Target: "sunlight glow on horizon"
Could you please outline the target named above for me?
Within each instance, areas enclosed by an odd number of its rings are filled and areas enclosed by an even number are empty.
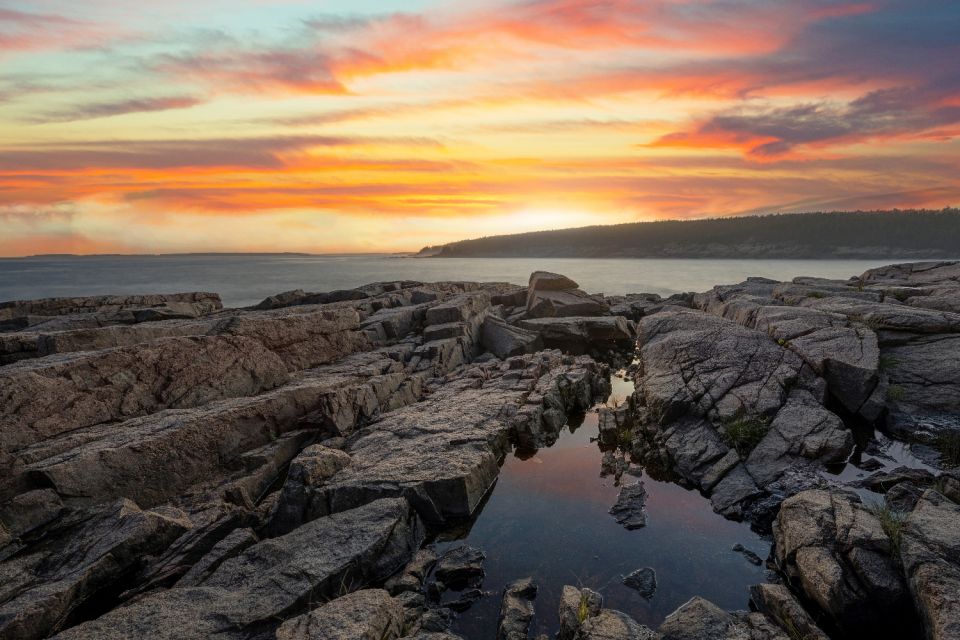
[[[303,251],[312,252],[415,251],[424,246],[501,233],[663,219],[688,219],[758,212],[957,206],[960,202],[960,82],[953,61],[960,59],[960,6],[947,0],[923,0],[920,7],[891,0],[793,0],[781,4],[754,0],[607,0],[505,0],[461,3],[333,0],[317,5],[296,0],[176,0],[132,13],[114,0],[68,3],[58,0],[7,0],[0,12],[0,257],[54,252]]]

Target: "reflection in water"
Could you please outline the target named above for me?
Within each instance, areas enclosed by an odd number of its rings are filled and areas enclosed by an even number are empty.
[[[726,609],[746,609],[749,585],[765,581],[766,569],[752,565],[731,549],[737,542],[766,558],[771,544],[751,531],[746,524],[728,521],[713,512],[708,500],[677,485],[642,476],[647,492],[647,526],[630,532],[619,525],[607,511],[615,503],[619,490],[612,476],[600,477],[602,453],[593,439],[598,435],[597,414],[591,411],[581,423],[564,430],[557,444],[524,460],[510,455],[503,465],[499,480],[469,531],[448,532],[438,547],[440,551],[465,543],[483,549],[487,555],[483,588],[489,594],[458,617],[453,630],[473,640],[495,637],[502,587],[515,579],[532,576],[540,588],[536,601],[537,616],[532,631],[552,636],[558,629],[557,612],[562,585],[587,586],[604,594],[604,606],[626,612],[642,623],[655,627],[671,612],[694,595],[702,595]],[[658,588],[650,601],[621,584],[621,577],[646,566],[656,569]],[[636,482],[632,476],[623,475],[623,483]]]

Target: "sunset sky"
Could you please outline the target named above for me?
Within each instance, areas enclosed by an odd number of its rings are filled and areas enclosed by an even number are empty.
[[[148,3],[123,0],[0,0],[0,254],[215,251],[397,252],[463,238],[536,229],[760,212],[960,205],[960,3],[955,0],[507,0],[442,2],[423,0],[166,0]]]

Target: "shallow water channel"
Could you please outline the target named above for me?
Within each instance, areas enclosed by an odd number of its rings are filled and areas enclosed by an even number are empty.
[[[731,547],[738,543],[766,559],[771,543],[752,531],[747,524],[729,521],[713,512],[709,500],[674,483],[654,480],[644,472],[639,478],[625,473],[621,479],[624,485],[642,479],[647,492],[647,526],[632,531],[624,528],[608,512],[617,500],[619,488],[613,475],[601,476],[603,454],[597,442],[598,414],[592,410],[581,418],[573,418],[554,445],[527,457],[507,456],[498,480],[469,529],[441,535],[437,545],[439,553],[465,543],[486,552],[484,596],[456,618],[452,630],[474,640],[495,638],[502,591],[512,580],[532,576],[539,587],[532,634],[545,633],[550,637],[559,629],[558,608],[561,590],[564,584],[589,587],[603,594],[605,607],[620,610],[655,629],[669,613],[697,594],[728,610],[748,608],[748,586],[766,581],[767,569],[751,564]],[[658,587],[650,600],[622,584],[621,577],[643,567],[655,568]],[[623,399],[633,388],[616,378],[612,398]],[[444,596],[444,601],[456,597],[455,593]]]

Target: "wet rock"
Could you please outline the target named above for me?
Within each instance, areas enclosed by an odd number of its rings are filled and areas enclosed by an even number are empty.
[[[625,318],[618,316],[608,317],[579,317],[541,318],[522,320],[518,323],[522,328],[538,333],[547,348],[558,348],[571,353],[585,353],[592,349],[608,349],[631,345],[634,338],[634,329]]]
[[[439,558],[434,574],[438,580],[449,586],[472,584],[479,584],[484,575],[483,562],[486,556],[483,551],[466,545],[462,545],[446,552]]]
[[[657,586],[657,580],[655,570],[649,567],[638,569],[623,577],[622,581],[624,585],[637,591],[643,597],[649,600],[654,596]]]
[[[631,429],[633,420],[633,413],[627,402],[614,408],[606,407],[601,407],[598,412],[598,424],[600,441],[606,445],[619,445],[623,435]]]
[[[484,348],[501,359],[506,359],[510,357],[527,353],[532,353],[539,350],[542,342],[538,333],[520,328],[509,324],[503,320],[494,316],[488,316],[483,321],[481,337],[481,343]]]
[[[419,592],[422,588],[425,578],[438,559],[436,553],[430,549],[420,549],[400,573],[392,577],[385,583],[384,588],[394,596],[404,592]]]
[[[315,520],[284,536],[263,541],[221,564],[199,587],[174,588],[148,595],[127,606],[115,609],[97,619],[68,629],[60,637],[118,639],[135,637],[198,639],[219,635],[225,638],[248,638],[254,630],[275,627],[279,620],[301,614],[311,603],[335,596],[345,586],[375,582],[385,579],[408,560],[423,539],[422,524],[403,499],[385,499],[375,501],[350,511]]]
[[[906,586],[891,555],[894,547],[879,518],[863,504],[857,494],[815,490],[800,493],[784,501],[774,526],[775,552],[778,563],[790,579],[796,581],[809,599],[829,615],[839,627],[859,633],[869,630],[895,629],[910,617]]]
[[[928,637],[932,640],[944,640],[960,636],[960,506],[933,490],[927,490],[903,523],[900,557],[913,600],[920,615]]]
[[[484,596],[484,592],[477,588],[471,588],[459,592],[456,598],[448,601],[443,604],[453,611],[460,613],[466,611],[476,602]]]
[[[908,513],[913,510],[925,491],[924,487],[915,484],[911,482],[901,482],[888,489],[884,496],[884,502],[887,507],[893,511],[899,513]]]
[[[608,609],[603,609],[598,615],[587,618],[581,625],[576,638],[578,640],[659,640],[661,636],[647,627],[638,623],[626,614],[616,610]]]
[[[559,610],[560,628],[558,636],[559,640],[574,640],[583,622],[592,617],[599,615],[602,607],[602,595],[587,588],[578,589],[566,584],[562,589]]]
[[[537,593],[537,587],[531,577],[511,582],[505,589],[500,611],[497,635],[497,640],[527,640],[530,625],[535,614],[533,601]]]
[[[930,472],[924,469],[901,466],[891,471],[879,471],[864,479],[859,484],[872,491],[879,493],[884,493],[899,484],[905,482],[910,482],[916,485],[925,486],[932,484],[936,477]]]
[[[276,631],[276,640],[313,640],[319,638],[326,640],[390,640],[402,636],[404,617],[401,605],[385,591],[380,589],[364,589],[335,599],[308,613],[284,622]]]
[[[144,556],[161,551],[190,525],[177,510],[145,511],[129,500],[120,500],[103,510],[92,514],[87,518],[59,533],[53,532],[41,547],[0,566],[3,602],[0,606],[0,636],[14,640],[46,637],[60,629],[73,611],[102,592],[115,587],[114,583],[136,569]]]
[[[760,612],[766,615],[794,636],[808,640],[828,640],[828,636],[817,626],[813,619],[785,586],[780,584],[761,584],[750,587],[751,599]]]
[[[617,503],[609,510],[619,524],[630,530],[641,528],[646,525],[645,503],[647,496],[642,480],[632,484],[623,486],[619,493]]]
[[[747,560],[747,561],[756,566],[760,566],[763,562],[762,558],[752,551],[746,548],[742,544],[738,543],[732,547],[732,550],[744,556]]]

